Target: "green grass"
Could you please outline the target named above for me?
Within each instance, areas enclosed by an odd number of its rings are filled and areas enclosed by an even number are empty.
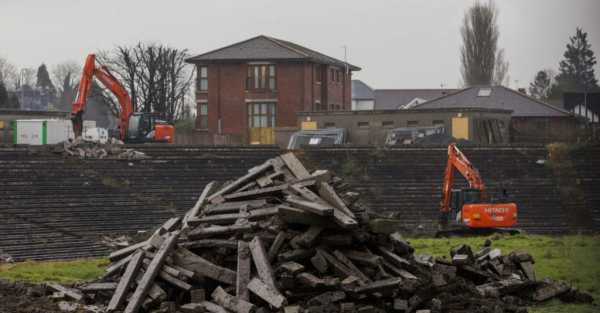
[[[93,280],[99,277],[104,273],[104,269],[109,263],[107,259],[80,259],[82,260],[64,261],[48,261],[44,262],[38,261],[29,261],[12,264],[0,265],[0,278],[16,281],[24,281],[33,283],[52,282],[56,282],[66,284]]]
[[[529,312],[540,313],[558,313],[562,312],[575,313],[600,312],[600,270],[600,236],[583,236],[577,235],[553,237],[549,236],[527,235],[495,235],[490,237],[448,238],[435,239],[427,238],[415,238],[409,240],[417,253],[424,253],[439,256],[449,256],[449,249],[462,243],[469,244],[475,250],[479,249],[487,238],[492,239],[492,246],[501,249],[504,254],[516,250],[526,250],[534,257],[536,274],[538,280],[546,277],[568,281],[580,289],[589,292],[594,296],[596,305],[586,305],[564,304],[554,301],[532,308]]]

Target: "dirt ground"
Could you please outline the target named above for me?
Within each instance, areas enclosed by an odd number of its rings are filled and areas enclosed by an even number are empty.
[[[38,286],[21,283],[14,283],[3,280],[0,280],[0,313],[56,313],[61,312],[56,304],[46,297],[45,296],[45,290]]]

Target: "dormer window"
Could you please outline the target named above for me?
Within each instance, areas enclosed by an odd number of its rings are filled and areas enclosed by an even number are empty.
[[[478,92],[478,97],[489,97],[491,95],[492,89],[490,88],[480,88]]]

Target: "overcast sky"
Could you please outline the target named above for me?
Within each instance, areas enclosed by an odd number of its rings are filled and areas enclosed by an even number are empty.
[[[20,67],[36,67],[43,62],[50,66],[68,60],[83,62],[87,53],[142,41],[159,41],[178,48],[188,48],[191,54],[198,54],[254,36],[262,34],[292,41],[340,59],[344,57],[344,44],[349,50],[348,61],[363,68],[354,75],[375,88],[439,88],[442,83],[447,87],[455,87],[460,83],[459,52],[461,41],[459,30],[464,12],[475,0],[401,0],[391,1],[310,0],[296,1],[274,0],[220,0],[216,1],[146,0],[100,0],[96,1],[58,0],[0,0],[0,56]],[[504,48],[509,62],[510,87],[527,86],[537,71],[543,68],[557,69],[569,36],[573,35],[578,25],[588,32],[592,48],[600,60],[600,0],[496,0],[499,9],[500,47]],[[596,78],[600,73],[600,66],[596,66]]]

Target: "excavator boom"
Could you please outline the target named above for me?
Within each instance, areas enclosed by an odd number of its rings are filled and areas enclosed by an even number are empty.
[[[71,118],[73,123],[73,127],[76,137],[82,136],[83,120],[82,116],[86,106],[88,97],[92,86],[94,76],[108,89],[115,95],[120,105],[120,114],[119,123],[120,139],[125,140],[127,134],[129,119],[133,111],[132,103],[128,93],[124,86],[115,78],[105,66],[96,67],[96,58],[94,54],[90,54],[86,59],[81,78],[77,97],[72,107]]]

